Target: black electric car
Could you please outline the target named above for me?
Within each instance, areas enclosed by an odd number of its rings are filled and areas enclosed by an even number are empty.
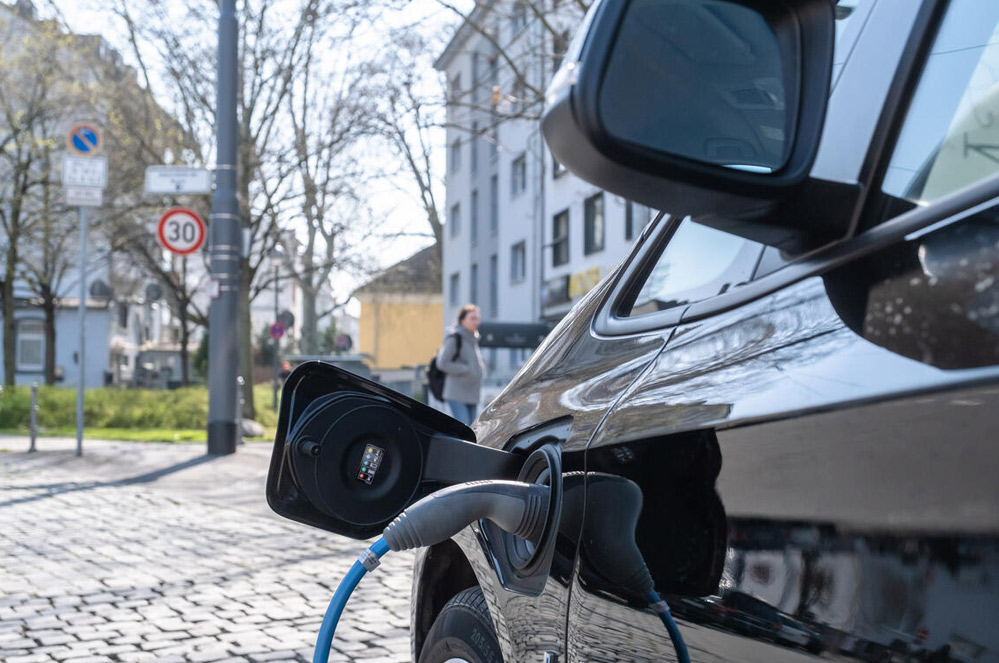
[[[646,573],[672,607],[693,661],[792,661],[821,655],[870,661],[999,661],[999,1],[983,0],[607,0],[594,4],[549,93],[543,128],[553,155],[575,173],[610,191],[665,211],[646,227],[630,256],[573,308],[471,428],[388,390],[322,364],[305,364],[288,377],[268,487],[271,506],[296,520],[358,538],[373,537],[407,506],[441,487],[475,479],[513,479],[550,487],[544,534],[521,540],[484,519],[417,553],[412,600],[413,657],[422,662],[674,661],[673,642],[639,590]],[[377,468],[355,475],[370,452],[378,456]]]

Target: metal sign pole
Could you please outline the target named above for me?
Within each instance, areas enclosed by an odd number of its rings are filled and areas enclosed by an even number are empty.
[[[76,435],[77,439],[76,456],[82,456],[84,420],[85,351],[86,345],[86,256],[87,242],[87,209],[84,205],[79,210],[79,238],[80,251],[79,266],[79,327],[80,335],[78,355],[79,377],[77,393],[76,424]]]

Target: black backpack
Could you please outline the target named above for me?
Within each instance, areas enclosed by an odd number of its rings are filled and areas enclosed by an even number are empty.
[[[430,391],[437,400],[443,401],[443,392],[446,375],[437,365],[436,354],[430,361],[426,370],[427,383]],[[461,336],[457,333],[452,334],[456,339],[457,344],[455,353],[452,359],[457,359],[460,353],[462,341]]]

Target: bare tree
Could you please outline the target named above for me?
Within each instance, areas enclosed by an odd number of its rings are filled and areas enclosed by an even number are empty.
[[[383,177],[390,179],[401,175],[411,183],[435,244],[439,260],[444,236],[440,194],[442,182],[436,168],[435,152],[441,149],[441,130],[445,121],[443,100],[437,77],[429,72],[428,54],[432,52],[431,41],[415,32],[388,41],[392,45],[368,66],[369,95],[375,102],[370,119],[373,132],[384,140],[396,159],[386,162]]]
[[[368,132],[370,101],[364,96],[362,81],[365,73],[351,62],[349,43],[354,24],[343,19],[339,24],[328,21],[313,21],[304,32],[302,58],[298,66],[294,84],[286,99],[286,111],[293,134],[294,164],[293,186],[297,193],[298,233],[300,241],[284,242],[285,266],[302,291],[302,319],[299,323],[301,352],[308,355],[319,352],[318,321],[333,312],[331,307],[320,309],[319,298],[321,293],[328,291],[332,272],[356,267],[357,241],[366,236],[368,215],[358,193],[359,184],[365,179],[367,166],[361,154],[362,142]],[[326,54],[336,47],[343,55],[332,68]]]
[[[240,263],[239,340],[241,374],[249,376],[252,368],[250,314],[250,301],[266,287],[260,267],[281,236],[282,225],[297,197],[292,182],[298,167],[293,132],[289,131],[285,109],[294,83],[306,55],[306,35],[315,22],[334,20],[350,7],[344,2],[338,5],[327,0],[303,0],[278,6],[273,0],[245,0],[238,13],[240,24],[238,112],[237,193],[244,227],[248,232],[249,244]],[[164,3],[148,0],[137,10],[132,3],[119,0],[114,10],[129,28],[133,55],[151,79],[155,70],[163,82],[162,96],[177,100],[173,110],[187,133],[197,139],[198,148],[192,156],[203,164],[211,162],[212,129],[215,125],[215,73],[214,28],[217,23],[217,5],[206,0],[188,0],[184,3]],[[246,417],[255,415],[252,385],[248,379],[244,392]]]
[[[444,149],[442,130],[450,127],[464,133],[468,139],[497,145],[497,125],[513,119],[536,121],[541,115],[545,85],[559,65],[566,50],[572,29],[581,19],[590,3],[580,0],[570,2],[520,1],[476,2],[470,11],[463,10],[448,0],[437,0],[437,4],[458,21],[456,27],[484,46],[473,55],[473,80],[465,85],[443,80],[432,72],[431,64],[446,48],[444,37],[454,36],[453,28],[444,34],[408,24],[385,39],[387,45],[370,64],[370,96],[377,99],[373,125],[396,155],[399,168],[386,176],[404,175],[414,188],[440,259],[444,219],[441,206],[442,173],[437,172],[435,156]],[[512,37],[501,38],[499,27],[506,22],[522,26]],[[468,117],[482,118],[472,123]]]
[[[61,251],[53,224],[54,219],[52,154],[55,148],[54,134],[64,119],[68,109],[85,112],[93,107],[86,81],[79,68],[67,69],[75,64],[75,57],[80,45],[53,23],[35,20],[34,16],[3,13],[0,17],[0,33],[4,47],[0,52],[0,227],[4,232],[6,259],[0,290],[2,294],[4,382],[14,384],[16,365],[14,313],[15,282],[20,280],[28,285],[38,285],[42,294],[46,319],[47,354],[45,366],[47,380],[54,379],[54,307],[57,279],[64,271],[67,254]],[[40,252],[31,244],[40,238],[50,241]],[[43,258],[46,264],[23,260],[27,256]]]
[[[476,3],[471,10],[465,11],[448,0],[436,0],[437,4],[458,19],[460,28],[468,30],[483,46],[473,53],[473,57],[481,57],[482,67],[469,83],[459,89],[448,89],[448,103],[453,107],[489,112],[494,123],[516,118],[539,120],[543,108],[545,87],[561,63],[567,49],[571,35],[589,8],[590,2],[580,0],[547,2],[543,0],[496,0]],[[506,32],[500,30],[503,25],[511,26]]]

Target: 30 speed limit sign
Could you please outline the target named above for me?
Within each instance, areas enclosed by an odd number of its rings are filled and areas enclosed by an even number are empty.
[[[160,219],[157,232],[159,240],[166,249],[178,255],[188,255],[200,249],[204,243],[206,235],[206,225],[202,218],[194,211],[184,208],[171,208]]]

